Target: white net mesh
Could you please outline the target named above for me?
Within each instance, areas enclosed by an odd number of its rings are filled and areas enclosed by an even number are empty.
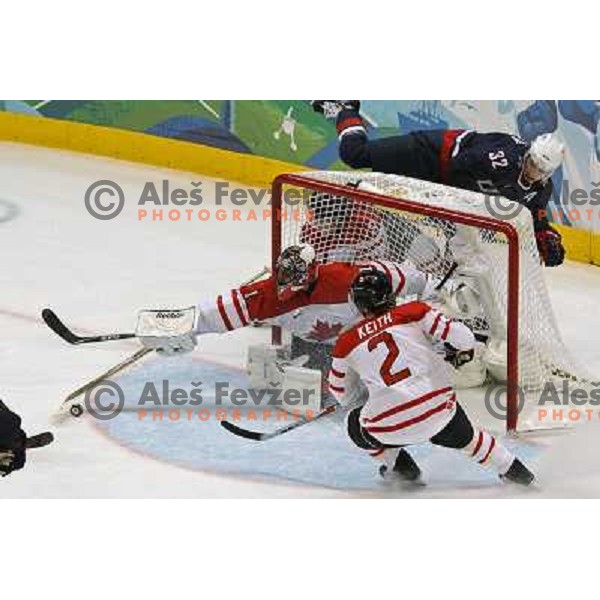
[[[454,221],[384,206],[375,199],[367,201],[356,199],[356,189],[391,198],[406,200],[424,207],[449,209],[467,215],[502,221],[501,217],[492,217],[484,195],[399,176],[374,173],[339,172],[302,173],[303,178],[340,186],[339,192],[329,193],[314,191],[303,194],[305,201],[298,207],[301,219],[282,220],[281,248],[303,241],[312,244],[320,262],[384,259],[400,262],[408,261],[421,270],[443,277],[456,261],[461,266],[456,270],[476,275],[480,285],[482,314],[465,319],[473,329],[488,337],[487,351],[489,373],[498,381],[506,378],[506,352],[508,281],[508,243],[505,235],[479,226],[467,226]],[[516,209],[517,214],[510,219],[519,236],[519,384],[524,401],[519,418],[519,429],[527,429],[559,425],[547,420],[541,423],[538,409],[540,393],[547,382],[566,378],[588,386],[590,377],[578,367],[563,344],[553,312],[535,240],[530,212]],[[502,206],[512,209],[502,198]]]

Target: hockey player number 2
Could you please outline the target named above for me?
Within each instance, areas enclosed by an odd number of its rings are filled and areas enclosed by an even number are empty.
[[[380,371],[381,376],[384,382],[387,386],[391,386],[411,376],[411,372],[408,367],[395,372],[391,370],[395,362],[400,355],[400,351],[396,342],[390,333],[384,331],[368,341],[367,347],[370,352],[374,351],[380,344],[384,344],[387,348],[388,352],[381,366]]]

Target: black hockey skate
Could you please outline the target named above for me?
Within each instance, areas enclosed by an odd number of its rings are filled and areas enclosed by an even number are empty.
[[[504,480],[507,480],[518,484],[527,486],[533,483],[535,478],[533,474],[518,458],[515,458],[507,472],[500,477]]]
[[[381,465],[379,472],[382,477],[387,480],[396,479],[416,485],[424,485],[420,468],[414,460],[406,450],[401,449],[390,472],[386,465]]]

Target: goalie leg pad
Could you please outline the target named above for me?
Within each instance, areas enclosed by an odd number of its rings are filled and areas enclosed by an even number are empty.
[[[282,393],[282,408],[289,412],[293,412],[297,411],[303,414],[310,410],[315,414],[319,412],[322,408],[322,375],[320,371],[303,367],[291,366],[284,366]]]
[[[283,382],[283,369],[282,362],[289,360],[289,349],[284,347],[264,344],[258,345],[251,345],[248,349],[246,368],[249,378],[249,389],[265,389],[282,386]]]
[[[495,338],[491,338],[488,342],[482,357],[484,363],[494,380],[502,382],[507,380],[507,344],[505,340]]]
[[[307,355],[308,359],[302,366],[313,369],[319,369],[322,373],[325,378],[331,366],[332,360],[331,354],[332,350],[332,345],[325,344],[314,340],[307,340],[297,335],[292,334],[291,343],[291,358],[293,359],[300,356]]]

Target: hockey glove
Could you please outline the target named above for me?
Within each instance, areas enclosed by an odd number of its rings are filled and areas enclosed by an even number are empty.
[[[474,357],[474,349],[466,351],[462,351],[457,349],[449,343],[444,343],[445,353],[445,360],[451,364],[455,369],[459,369],[464,365],[472,361]]]
[[[565,256],[565,250],[562,244],[562,239],[560,234],[551,227],[547,229],[536,232],[536,240],[540,256],[545,266],[552,267],[561,265],[563,263]]]
[[[21,428],[21,419],[17,414],[13,412],[0,400],[0,476],[4,477],[9,474],[24,467],[26,460],[26,444],[27,438],[25,433]]]

